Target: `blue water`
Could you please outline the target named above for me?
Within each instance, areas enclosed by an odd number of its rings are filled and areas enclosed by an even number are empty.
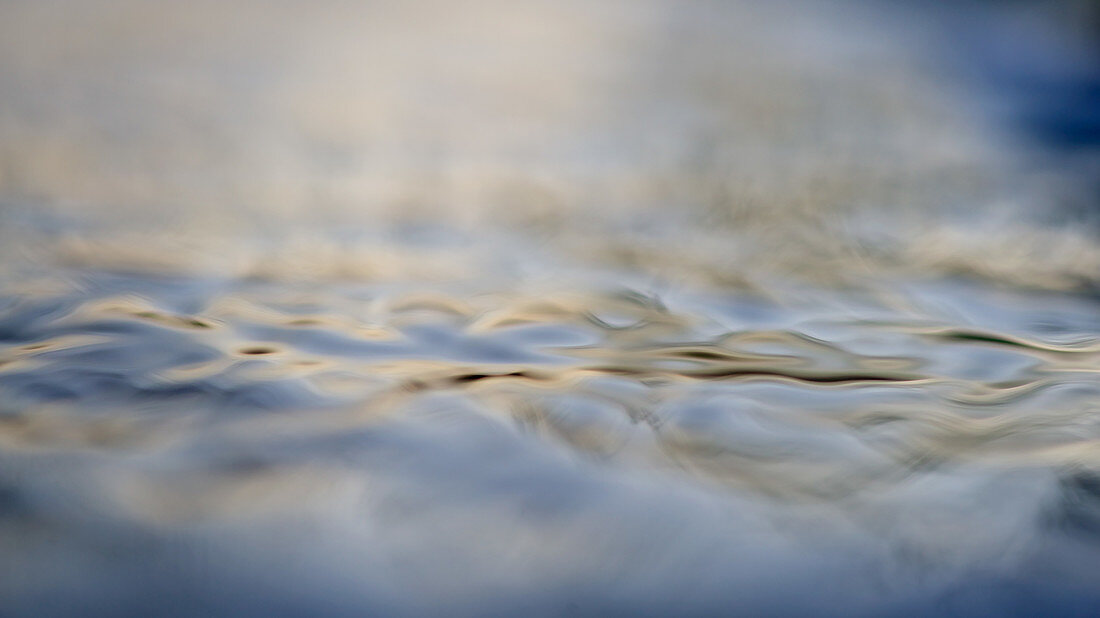
[[[0,4],[0,616],[272,615],[277,616],[1090,616],[1100,613],[1100,252],[1094,225],[1096,141],[1089,131],[1095,69],[1083,12],[1019,3],[966,3],[947,11],[908,3],[796,2],[261,3],[241,0],[176,5],[55,1]]]

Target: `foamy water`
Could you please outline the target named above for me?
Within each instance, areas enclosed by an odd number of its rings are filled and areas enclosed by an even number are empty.
[[[732,2],[221,3],[65,2],[2,3],[0,11],[0,615],[1094,615],[1100,604],[1100,260],[1089,149],[1036,144],[988,101],[1017,101],[966,76],[986,65],[952,63],[951,18],[872,3]],[[1028,29],[1051,66],[1078,66],[1072,39],[1050,48]]]

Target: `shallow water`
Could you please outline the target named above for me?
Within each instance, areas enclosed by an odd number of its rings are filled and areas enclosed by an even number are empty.
[[[56,2],[0,4],[0,615],[1012,615],[1094,616],[1100,605],[1100,250],[1093,222],[1095,148],[1036,136],[1007,107],[1032,108],[991,85],[974,85],[983,57],[952,63],[973,39],[950,34],[976,15],[997,16],[981,34],[998,43],[1012,11],[976,5],[942,16],[908,6],[843,2],[368,3]],[[1035,34],[1036,67],[1086,67],[1068,42],[1054,50]]]

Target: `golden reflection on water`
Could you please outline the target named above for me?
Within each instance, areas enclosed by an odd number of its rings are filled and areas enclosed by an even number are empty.
[[[881,302],[854,303],[842,290],[781,303],[748,296],[558,290],[480,294],[254,281],[205,286],[202,281],[80,271],[70,275],[81,284],[63,296],[25,295],[6,306],[0,385],[5,394],[0,436],[6,483],[28,503],[7,514],[0,540],[14,555],[26,555],[40,541],[26,526],[62,526],[73,559],[98,560],[94,543],[116,534],[87,527],[94,520],[158,535],[187,534],[192,552],[225,530],[231,547],[259,561],[270,551],[307,551],[287,541],[261,543],[228,531],[321,525],[323,533],[307,552],[330,564],[345,564],[351,546],[411,561],[422,575],[441,546],[467,560],[485,557],[462,540],[417,532],[439,527],[489,543],[520,543],[509,564],[550,579],[569,563],[587,574],[634,573],[622,549],[680,552],[681,560],[724,570],[682,537],[649,536],[650,517],[629,514],[668,497],[670,482],[713,500],[734,500],[750,520],[719,524],[685,496],[674,510],[723,544],[753,539],[749,552],[784,562],[821,544],[842,543],[882,568],[854,593],[889,596],[924,586],[950,586],[991,565],[1010,573],[1042,556],[1053,524],[1090,544],[1095,511],[1088,488],[1100,467],[1100,418],[1095,314],[1090,299],[1071,300],[1042,316],[1076,326],[1073,335],[1040,333],[1027,313],[997,327]],[[585,488],[610,471],[621,476],[604,515]],[[583,547],[588,534],[606,535],[611,521],[628,522],[610,551]],[[449,567],[437,567],[439,583],[426,576],[433,600],[462,598],[445,583]],[[964,302],[978,304],[1003,292],[970,283]],[[930,281],[909,294],[949,299],[952,289]],[[474,587],[504,580],[496,567],[479,564]],[[388,567],[348,566],[368,581],[385,581]],[[81,515],[51,507],[42,495],[81,505]],[[9,591],[32,596],[37,584],[24,582]],[[137,544],[139,555],[156,556],[158,544]],[[323,536],[343,537],[348,545],[337,552]],[[550,480],[563,464],[570,480]],[[46,557],[39,573],[57,575]]]
[[[688,301],[679,308],[645,295],[565,292],[523,296],[450,297],[441,292],[380,295],[358,303],[358,316],[316,310],[303,292],[289,287],[285,300],[265,289],[258,298],[246,288],[210,296],[194,314],[158,309],[161,300],[130,294],[82,300],[80,293],[67,298],[67,308],[32,326],[13,321],[14,341],[4,348],[4,383],[14,404],[6,422],[10,445],[24,432],[39,446],[50,444],[40,419],[69,417],[93,445],[105,441],[97,423],[115,426],[113,414],[83,416],[84,407],[118,406],[138,412],[151,401],[170,406],[176,396],[201,410],[233,391],[270,387],[274,396],[218,403],[214,407],[315,408],[359,422],[391,414],[418,398],[447,392],[476,404],[484,413],[528,425],[585,451],[589,442],[607,457],[606,444],[625,444],[639,431],[653,434],[643,442],[655,458],[668,456],[679,463],[705,461],[712,474],[728,448],[730,460],[719,468],[738,469],[738,424],[752,417],[773,417],[776,443],[760,449],[788,465],[814,452],[779,446],[812,427],[819,437],[834,433],[879,453],[872,466],[880,475],[925,458],[1036,461],[1061,466],[1094,465],[1099,418],[1093,405],[1100,348],[1093,339],[1061,343],[914,316],[875,321],[825,315],[809,306],[774,309],[793,312],[805,324],[827,323],[835,340],[814,337],[795,327],[726,330]],[[846,338],[871,331],[889,339],[888,353],[859,351]],[[798,405],[776,405],[753,391],[762,384],[804,395]],[[55,299],[26,297],[18,303],[31,315]],[[832,475],[853,479],[839,447]],[[777,490],[796,479],[770,473],[765,485]],[[677,407],[706,410],[696,421]],[[54,382],[52,375],[72,369],[77,375]]]

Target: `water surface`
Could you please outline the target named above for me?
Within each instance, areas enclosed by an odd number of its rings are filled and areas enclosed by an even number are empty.
[[[1057,11],[1027,16],[975,3],[952,13],[860,2],[316,2],[15,2],[0,4],[0,615],[594,615],[1094,616],[1100,603],[1100,253],[1094,221],[1095,142],[1064,143],[1029,128],[1030,110],[1071,104],[1011,95],[988,67],[1010,31],[1030,76],[1057,66],[1089,71],[1069,33],[1055,52],[1037,32],[1059,27]]]

